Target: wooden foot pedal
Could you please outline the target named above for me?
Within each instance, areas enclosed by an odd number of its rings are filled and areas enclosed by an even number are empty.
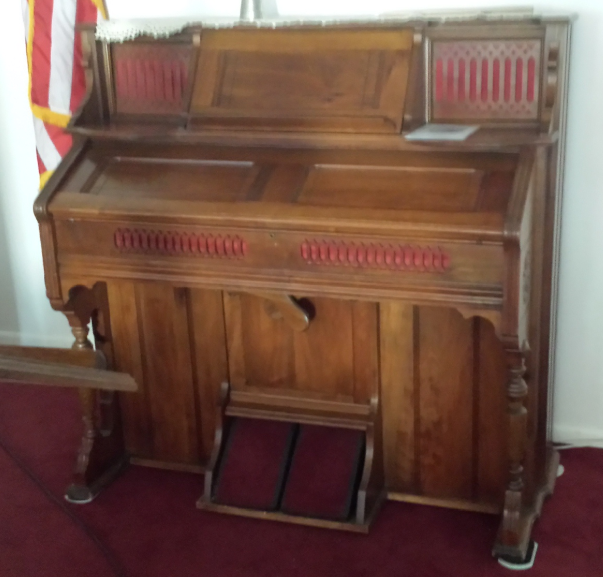
[[[354,511],[364,456],[364,432],[356,430],[307,425],[302,425],[293,456],[282,503],[282,512],[289,514],[344,521],[351,519]]]
[[[287,412],[280,403],[271,413],[263,396],[260,410],[255,411],[253,405],[229,405],[228,387],[223,390],[222,410],[219,415],[214,450],[205,477],[205,491],[197,505],[204,510],[332,528],[366,532],[385,496],[381,466],[373,460],[376,435],[373,419],[346,418],[339,412],[336,418],[317,417],[316,409],[304,415],[303,411]],[[317,424],[321,420],[328,423]]]
[[[296,427],[289,423],[275,421],[244,419],[233,419],[229,432],[216,482],[214,497],[216,502],[227,505],[271,511],[278,509],[283,484],[287,471],[287,463],[292,449]]]

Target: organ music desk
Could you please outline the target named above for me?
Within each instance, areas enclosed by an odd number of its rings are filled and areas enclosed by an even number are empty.
[[[79,349],[89,349],[88,322],[111,368],[135,377],[139,391],[97,396],[99,404],[113,425],[88,437],[80,453],[80,478],[70,496],[74,500],[89,500],[125,457],[137,464],[206,473],[200,508],[355,530],[366,530],[385,498],[500,514],[502,519],[493,554],[518,560],[527,556],[532,525],[553,485],[559,457],[549,445],[548,412],[559,203],[564,141],[569,20],[534,16],[529,18],[402,21],[321,25],[190,27],[161,40],[143,36],[119,44],[98,40],[92,28],[83,31],[89,95],[70,127],[76,144],[40,194],[35,207],[41,230],[47,291],[52,306],[67,315]],[[282,504],[305,430],[327,440],[305,451],[307,465],[329,478],[328,436],[351,433],[360,441],[352,463],[346,515],[330,517],[288,511]],[[252,430],[255,421],[281,456],[275,501],[260,508],[220,499],[220,481],[233,430]],[[479,125],[479,130],[461,142],[410,142],[405,135],[428,122]],[[86,464],[93,447],[112,441],[93,473]]]

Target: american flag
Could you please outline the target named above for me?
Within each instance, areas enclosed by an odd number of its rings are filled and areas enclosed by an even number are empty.
[[[85,77],[81,62],[82,58],[81,37],[75,30],[76,24],[95,22],[107,16],[103,0],[22,0],[23,19],[25,24],[29,77],[29,95],[34,121],[37,149],[37,156],[42,187],[72,145],[72,137],[63,131],[72,114],[79,106],[85,94]]]

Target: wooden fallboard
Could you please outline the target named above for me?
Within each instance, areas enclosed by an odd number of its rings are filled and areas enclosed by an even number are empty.
[[[120,197],[124,195],[142,200],[196,201],[201,202],[247,202],[254,201],[327,207],[406,211],[465,212],[502,212],[506,207],[511,189],[513,174],[509,172],[488,173],[474,168],[456,168],[327,164],[287,164],[283,165],[261,164],[251,161],[193,160],[174,160],[157,163],[135,157],[107,158],[97,177],[85,186],[85,192],[102,197]]]
[[[356,209],[356,220],[437,223],[445,212],[445,219],[479,227],[500,226],[500,217],[506,213],[519,157],[513,154],[429,153],[412,153],[373,151],[295,150],[150,146],[138,147],[93,145],[71,171],[52,206],[52,212],[57,213],[67,206],[60,198],[65,193],[83,193],[87,197],[77,199],[72,207],[75,212],[78,206],[96,207],[98,212],[128,210],[123,202],[151,211],[154,203],[172,203],[174,209],[166,213],[175,214],[179,203],[195,203],[194,215],[201,219],[212,216],[211,203],[223,204],[220,217],[257,214],[258,220],[285,219],[306,214],[311,216],[313,207],[325,218],[352,219]]]

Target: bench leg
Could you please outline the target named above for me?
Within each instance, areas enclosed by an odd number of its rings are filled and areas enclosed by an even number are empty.
[[[84,504],[92,501],[100,491],[120,474],[129,461],[125,450],[117,394],[113,391],[98,390],[81,387],[79,391],[84,429],[75,467],[73,482],[67,489],[65,498],[72,503]],[[76,350],[86,350],[94,348],[88,338],[88,325],[93,313],[92,291],[85,291],[82,305],[78,306],[63,311],[69,322],[75,341],[72,348]]]
[[[98,493],[121,473],[128,462],[128,458],[124,448],[116,394],[110,391],[101,391],[81,388],[79,392],[82,408],[84,429],[80,447],[77,458],[73,481],[67,490],[65,497],[70,502],[82,504],[91,502]]]

